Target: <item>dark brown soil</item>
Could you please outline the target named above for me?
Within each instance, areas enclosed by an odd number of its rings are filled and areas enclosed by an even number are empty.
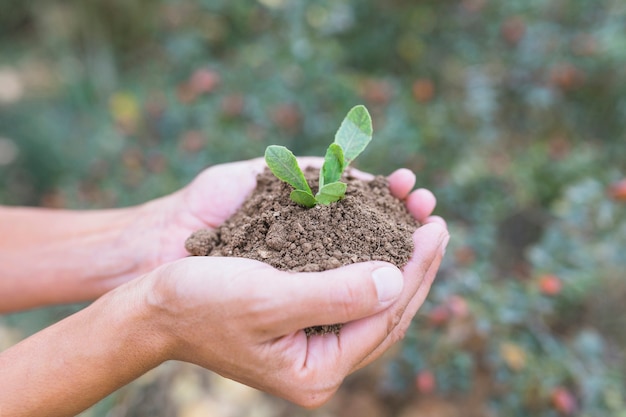
[[[402,202],[390,194],[386,178],[379,176],[368,182],[346,175],[341,179],[348,184],[345,198],[327,206],[320,205],[309,209],[300,206],[290,200],[291,186],[277,179],[268,169],[257,177],[257,187],[238,212],[216,230],[200,230],[191,235],[186,242],[186,249],[194,256],[222,256],[245,257],[265,262],[279,269],[303,272],[322,271],[354,263],[373,260],[390,262],[401,268],[406,264],[413,251],[412,235],[418,224],[408,212]],[[341,326],[331,325],[307,329],[307,334],[337,332]],[[318,170],[308,169],[305,174],[313,190],[317,189]]]

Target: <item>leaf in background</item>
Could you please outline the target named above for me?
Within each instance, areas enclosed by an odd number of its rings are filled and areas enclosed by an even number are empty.
[[[265,155],[265,160],[268,166],[274,175],[281,180],[293,186],[296,190],[300,190],[312,195],[312,191],[307,183],[303,173],[298,165],[297,160],[293,153],[285,147],[281,146],[271,145],[266,148]]]
[[[343,150],[345,161],[345,166],[349,165],[365,148],[371,140],[373,131],[371,117],[364,105],[357,105],[350,110],[341,125],[335,136],[335,143],[340,145]]]
[[[319,188],[323,188],[325,184],[333,183],[339,181],[344,168],[344,163],[345,163],[343,150],[339,144],[332,143],[327,150],[324,162],[320,174],[320,181]]]
[[[311,193],[301,190],[296,189],[291,192],[290,196],[291,200],[303,206],[310,208],[315,206],[317,202],[315,197]]]
[[[318,203],[327,205],[331,203],[339,200],[344,197],[346,191],[347,185],[341,182],[333,182],[322,187],[318,193],[315,198]]]

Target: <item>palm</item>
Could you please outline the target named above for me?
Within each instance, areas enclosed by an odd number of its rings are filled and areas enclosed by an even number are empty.
[[[238,209],[253,190],[256,184],[256,176],[264,169],[265,163],[261,158],[247,161],[219,165],[206,169],[187,187],[183,190],[184,196],[184,203],[189,214],[197,219],[200,227],[218,227]]]
[[[256,186],[256,177],[266,166],[262,157],[252,160],[218,165],[208,168],[196,177],[188,186],[164,201],[169,203],[165,220],[160,224],[166,224],[159,239],[160,247],[158,259],[163,263],[182,258],[188,255],[184,247],[184,241],[194,231],[205,228],[217,228],[233,214],[237,211]],[[391,190],[396,197],[406,200],[407,206],[417,220],[423,222],[434,207],[434,197],[431,202],[432,195],[428,191],[426,197],[422,194],[412,199],[409,193],[415,182],[415,177],[409,170],[398,170],[389,177]],[[321,166],[322,158],[299,158],[299,163],[302,167],[311,166]],[[367,179],[371,175],[353,170],[352,173]]]

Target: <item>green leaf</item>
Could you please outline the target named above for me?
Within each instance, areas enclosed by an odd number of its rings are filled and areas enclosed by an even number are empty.
[[[293,153],[285,147],[281,146],[271,145],[266,148],[265,155],[265,160],[268,166],[274,175],[281,180],[291,185],[297,190],[305,191],[312,195],[312,191],[307,183],[303,173],[298,165],[297,160]]]
[[[303,206],[310,208],[315,206],[317,202],[315,197],[310,193],[305,191],[299,190],[293,190],[290,195],[291,200]]]
[[[347,184],[340,182],[333,182],[322,187],[315,197],[318,203],[327,205],[331,203],[339,200],[344,197],[346,192]]]
[[[323,188],[325,184],[328,184],[339,181],[344,168],[344,162],[345,164],[343,150],[339,144],[332,143],[327,150],[324,162],[320,171],[320,182],[319,187]]]
[[[358,105],[351,109],[343,121],[335,136],[335,143],[340,145],[343,149],[345,161],[345,166],[349,165],[366,147],[371,140],[373,132],[371,116],[364,105]]]

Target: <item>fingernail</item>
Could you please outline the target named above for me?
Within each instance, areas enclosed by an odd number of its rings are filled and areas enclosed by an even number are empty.
[[[398,297],[402,291],[404,283],[404,279],[400,270],[392,267],[383,267],[373,271],[372,276],[376,287],[378,298],[380,302],[386,302],[394,299]]]

